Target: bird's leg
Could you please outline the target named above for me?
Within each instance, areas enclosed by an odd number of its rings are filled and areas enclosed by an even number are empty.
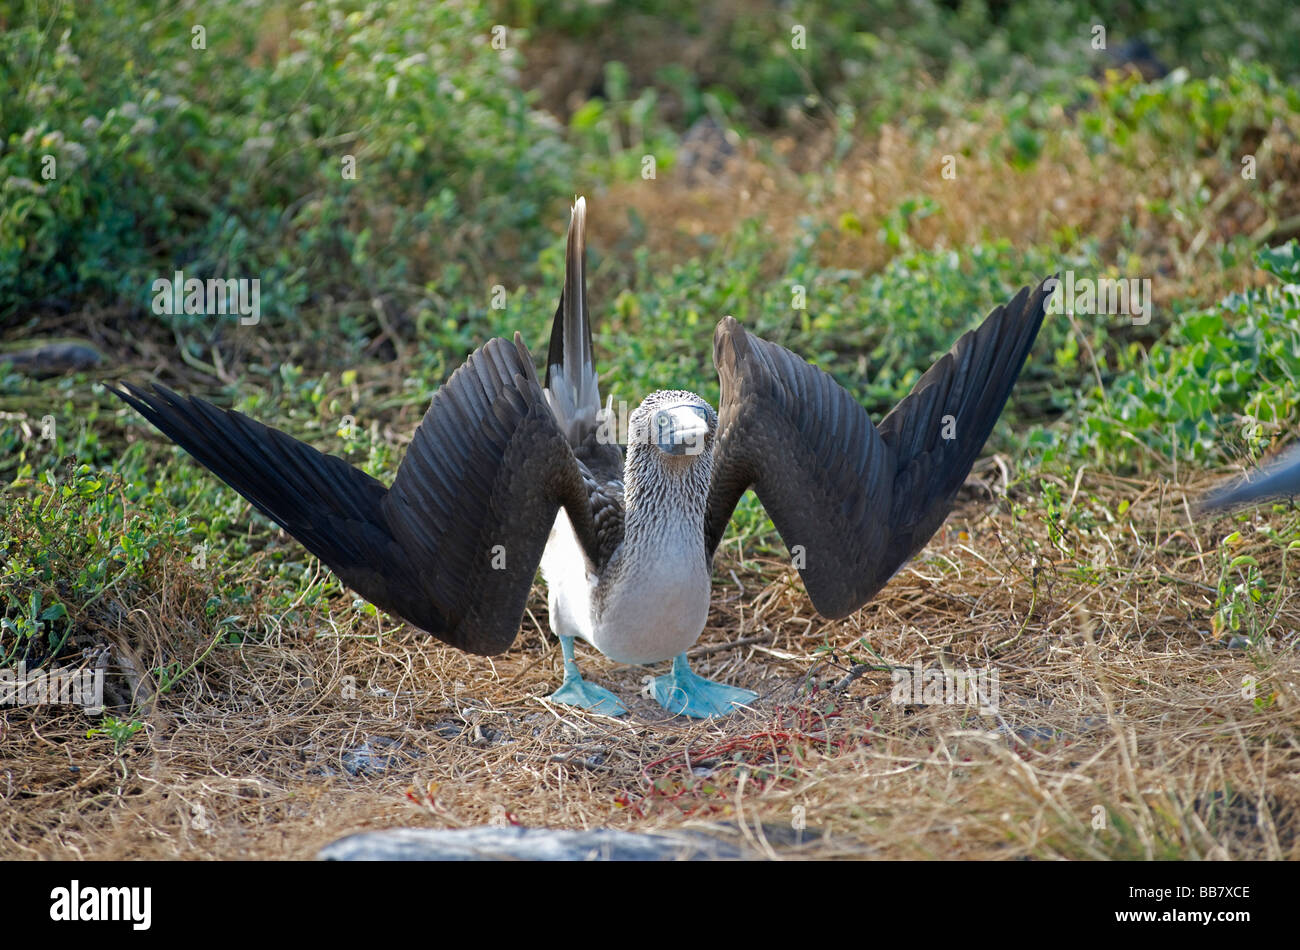
[[[574,658],[574,637],[559,635],[564,662],[564,677],[562,685],[547,698],[555,702],[586,709],[599,713],[612,716],[623,715],[627,710],[621,701],[611,692],[597,685],[589,683],[582,678]]]
[[[750,703],[757,699],[757,693],[708,680],[691,671],[685,652],[674,658],[672,672],[655,678],[652,682],[653,695],[657,702],[670,712],[694,718],[710,718],[727,714],[736,706]]]

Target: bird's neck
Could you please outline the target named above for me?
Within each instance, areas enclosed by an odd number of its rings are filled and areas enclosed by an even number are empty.
[[[633,445],[629,451],[625,468],[624,489],[624,541],[637,546],[647,540],[672,538],[680,543],[703,546],[705,510],[707,503],[712,467],[712,453],[672,458],[663,456],[652,445]]]

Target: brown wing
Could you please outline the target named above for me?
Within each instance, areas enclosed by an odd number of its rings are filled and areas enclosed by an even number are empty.
[[[1052,284],[1049,279],[1031,295],[1027,287],[964,336],[920,378],[910,394],[875,427],[855,399],[826,374],[784,348],[747,333],[732,317],[725,318],[715,331],[715,360],[722,388],[718,439],[706,524],[706,546],[711,558],[741,495],[752,486],[797,562],[810,599],[820,613],[833,619],[847,615],[869,600],[938,529],[1000,414],[1041,325]]]
[[[588,494],[578,463],[548,408],[527,350],[517,334],[514,343],[495,338],[476,351],[434,396],[390,488],[342,461],[236,412],[223,411],[199,399],[182,397],[158,385],[150,393],[128,384],[115,393],[319,557],[352,589],[379,607],[461,649],[480,654],[500,653],[513,643],[548,534],[560,505],[565,507],[588,556],[596,560],[599,547]]]

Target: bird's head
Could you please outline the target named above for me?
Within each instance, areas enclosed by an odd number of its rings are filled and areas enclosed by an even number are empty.
[[[685,391],[659,391],[648,396],[631,415],[629,422],[629,452],[635,456],[653,452],[661,463],[667,463],[669,468],[693,467],[696,463],[711,463],[717,419],[714,409],[701,397]]]

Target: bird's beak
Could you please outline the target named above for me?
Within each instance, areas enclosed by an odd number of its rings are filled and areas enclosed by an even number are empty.
[[[677,406],[658,411],[654,418],[654,438],[660,450],[667,454],[675,456],[689,456],[698,455],[704,451],[708,428],[707,420],[702,410],[693,406]]]

